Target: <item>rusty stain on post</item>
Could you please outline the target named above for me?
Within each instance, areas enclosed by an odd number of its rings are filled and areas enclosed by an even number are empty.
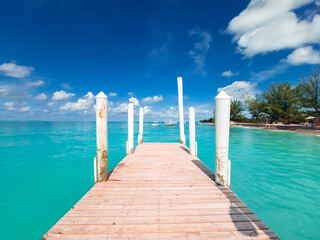
[[[228,158],[229,144],[229,139],[230,117],[230,103],[231,99],[229,95],[222,90],[215,98],[215,156],[216,176],[215,180],[218,184],[230,187],[230,178],[231,164]]]
[[[95,182],[100,182],[107,181],[108,177],[108,160],[107,137],[107,110],[106,112],[107,106],[107,96],[102,92],[100,92],[96,97],[96,128],[97,148],[96,169]]]

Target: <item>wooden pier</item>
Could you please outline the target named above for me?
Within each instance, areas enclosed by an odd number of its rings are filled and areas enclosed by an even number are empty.
[[[217,185],[214,180],[214,174],[196,157],[190,154],[184,144],[174,143],[143,143],[138,145],[134,153],[127,156],[118,164],[106,182],[99,182],[54,226],[50,230],[43,238],[47,240],[56,239],[200,239],[277,239],[276,234],[271,231],[228,187]]]

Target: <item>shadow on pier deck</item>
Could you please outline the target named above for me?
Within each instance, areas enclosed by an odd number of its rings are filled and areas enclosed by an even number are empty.
[[[134,153],[127,156],[117,166],[107,182],[99,182],[41,239],[54,239],[277,239],[276,235],[230,190],[226,187],[217,185],[213,180],[215,175],[197,158],[189,154],[187,148],[177,143],[144,143],[139,145]]]

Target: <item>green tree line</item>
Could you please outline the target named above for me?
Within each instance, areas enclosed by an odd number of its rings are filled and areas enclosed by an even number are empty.
[[[254,97],[250,96],[246,98],[245,103],[238,100],[231,100],[231,111],[230,116],[232,121],[259,122],[283,122],[298,123],[305,122],[305,118],[311,115],[315,117],[315,125],[319,126],[320,95],[320,66],[318,66],[312,74],[305,78],[303,76],[300,83],[295,87],[288,82],[278,83],[280,82],[274,82],[264,90],[266,91]],[[242,113],[246,110],[250,113],[251,118],[246,118]]]
[[[284,122],[297,123],[306,122],[305,118],[309,116],[315,117],[315,125],[319,126],[320,96],[320,65],[315,68],[313,73],[306,77],[302,77],[302,79],[298,85],[294,86],[288,82],[278,83],[280,82],[274,82],[269,86],[268,86],[264,92],[256,96],[248,96],[244,102],[235,99],[231,101],[230,114],[231,120],[237,122],[251,122],[258,123],[267,122],[271,123],[276,122]],[[244,117],[244,111],[249,111],[251,118]],[[204,121],[214,122],[214,117],[207,120],[201,120]]]

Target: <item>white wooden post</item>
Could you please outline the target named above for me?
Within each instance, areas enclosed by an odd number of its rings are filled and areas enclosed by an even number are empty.
[[[127,154],[130,154],[134,152],[134,141],[133,143],[134,137],[134,108],[132,103],[128,104],[128,137],[127,150]]]
[[[215,156],[215,166],[216,172],[215,179],[216,183],[230,187],[230,183],[231,163],[228,158],[229,142],[230,116],[230,105],[231,99],[229,95],[222,90],[215,98],[215,151],[216,149]]]
[[[178,77],[177,79],[178,87],[178,95],[179,113],[179,117],[180,135],[180,143],[185,144],[184,126],[184,120],[183,103],[183,90],[182,81],[182,77]]]
[[[108,160],[107,137],[107,96],[102,92],[100,92],[96,97],[96,130],[97,152],[97,156],[95,159],[95,165],[94,163],[95,171],[95,183],[100,182],[107,181],[108,177]]]
[[[196,149],[195,132],[195,109],[192,107],[190,107],[189,110],[189,142],[190,154],[196,156]]]
[[[142,106],[139,110],[139,131],[138,140],[138,144],[142,144],[143,142],[143,122],[144,112]]]

